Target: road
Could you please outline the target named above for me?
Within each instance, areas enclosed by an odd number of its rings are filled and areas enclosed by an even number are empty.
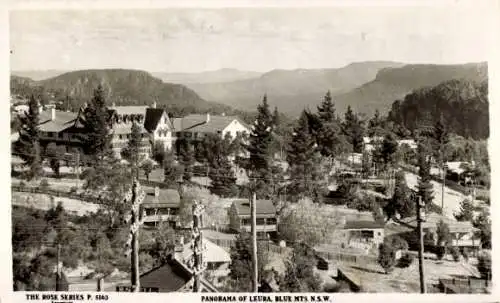
[[[454,219],[454,214],[460,212],[460,203],[465,199],[471,196],[466,196],[459,192],[449,188],[445,186],[444,195],[443,210],[443,214],[447,217]],[[431,181],[433,188],[433,194],[434,196],[433,203],[441,207],[442,193],[442,184],[435,181]],[[417,189],[418,181],[418,176],[414,174],[409,172],[405,172],[405,178],[408,186],[412,189]]]

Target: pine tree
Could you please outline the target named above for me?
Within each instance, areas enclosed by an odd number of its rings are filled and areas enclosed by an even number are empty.
[[[138,177],[139,175],[139,171],[140,153],[140,149],[142,145],[142,128],[138,123],[134,122],[131,128],[131,135],[127,145],[121,152],[123,158],[127,160],[130,164],[132,168],[133,174]]]
[[[383,120],[380,116],[380,113],[378,109],[375,112],[374,116],[369,120],[368,125],[368,136],[372,138],[376,137],[380,137],[383,136],[384,132],[384,125]]]
[[[345,114],[344,122],[342,126],[343,131],[346,136],[348,141],[352,147],[353,152],[357,153],[361,153],[363,147],[363,143],[364,127],[363,122],[356,113],[353,112],[351,107],[349,105]]]
[[[91,156],[93,160],[91,164],[95,168],[103,167],[105,159],[114,157],[111,148],[111,144],[112,134],[110,134],[110,119],[109,112],[105,104],[105,93],[103,88],[100,84],[94,92],[94,95],[89,105],[84,109],[82,123],[86,129],[86,133],[82,139],[86,154]]]
[[[194,146],[190,143],[188,141],[184,140],[181,145],[180,148],[180,161],[182,165],[184,170],[183,173],[183,180],[187,182],[191,181],[191,179],[193,175],[193,166],[195,161],[194,152]]]
[[[25,165],[29,167],[27,175],[28,179],[37,179],[42,173],[42,166],[39,128],[39,104],[33,95],[30,97],[28,113],[27,111],[24,116],[20,117],[20,122],[21,128],[19,132],[19,138],[14,147],[15,152],[24,160]]]
[[[388,217],[391,217],[397,214],[402,218],[410,217],[415,215],[415,203],[411,196],[411,189],[407,186],[404,174],[403,172],[398,172],[395,177],[395,189],[392,198],[389,202],[384,209]]]
[[[328,91],[324,98],[323,102],[318,107],[318,118],[320,125],[316,135],[316,139],[321,155],[332,158],[332,160],[346,149],[345,142],[342,137],[340,121],[339,123],[335,113],[335,106],[332,100],[330,91]]]
[[[472,202],[468,199],[464,199],[460,204],[460,211],[458,214],[454,214],[457,221],[466,221],[473,222],[474,216],[474,206]]]
[[[175,159],[173,152],[171,150],[167,150],[164,157],[163,167],[164,169],[164,183],[168,185],[167,186],[171,187],[175,186],[179,182],[183,172],[182,168]]]
[[[210,189],[212,193],[225,197],[232,196],[236,193],[236,177],[229,158],[232,153],[231,149],[232,141],[232,137],[228,134],[223,138],[217,135],[209,136],[207,142],[207,150],[212,151],[212,156],[209,157],[210,165],[209,177],[211,181],[211,185]]]
[[[322,191],[326,181],[321,171],[320,159],[319,154],[316,149],[316,144],[312,135],[311,135],[306,111],[303,111],[296,126],[294,128],[294,132],[288,146],[287,155],[287,160],[290,166],[290,193],[298,199],[302,198],[306,196],[316,199],[321,199],[322,195]]]
[[[252,186],[260,198],[269,198],[271,195],[270,181],[271,177],[272,155],[273,127],[273,117],[269,110],[269,106],[267,102],[267,96],[265,95],[261,104],[257,106],[258,114],[251,131],[247,148],[250,155],[248,166],[249,176],[251,180],[251,188]]]
[[[418,191],[423,203],[425,203],[426,207],[428,210],[432,207],[433,199],[433,186],[431,182],[430,169],[430,162],[431,154],[427,146],[424,142],[419,142],[418,149],[419,176]]]
[[[320,291],[321,284],[321,280],[315,270],[317,262],[313,250],[297,243],[294,248],[293,255],[290,261],[287,262],[286,270],[284,275],[279,282],[280,291],[287,292],[316,292]]]

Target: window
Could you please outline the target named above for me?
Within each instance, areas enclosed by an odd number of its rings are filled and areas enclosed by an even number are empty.
[[[119,139],[122,139],[122,135],[119,135]]]
[[[59,139],[60,137],[62,140],[63,136],[63,133],[60,132],[57,134]]]

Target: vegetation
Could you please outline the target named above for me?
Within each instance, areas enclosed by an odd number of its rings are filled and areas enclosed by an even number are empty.
[[[314,271],[315,266],[316,268],[317,261],[313,251],[306,246],[298,244],[294,246],[293,255],[291,259],[287,264],[285,273],[279,282],[280,291],[287,292],[316,292],[320,291],[321,281],[318,275]]]
[[[137,122],[133,122],[131,129],[131,135],[126,147],[122,150],[121,154],[124,159],[128,161],[132,168],[133,173],[138,179],[140,166],[141,156],[141,152],[140,150],[143,145],[142,140],[142,128]]]
[[[25,164],[29,169],[26,176],[29,180],[38,178],[42,173],[41,147],[40,144],[40,136],[38,127],[39,123],[39,103],[32,94],[29,103],[29,109],[25,116],[20,117],[21,128],[19,132],[19,138],[14,145],[14,152],[20,156],[24,161]]]

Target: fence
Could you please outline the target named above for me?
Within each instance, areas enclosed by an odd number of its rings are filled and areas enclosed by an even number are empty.
[[[363,255],[349,254],[337,252],[316,252],[318,256],[328,260],[340,261],[343,262],[357,264],[361,265],[372,264],[377,264],[377,257],[369,255]]]

